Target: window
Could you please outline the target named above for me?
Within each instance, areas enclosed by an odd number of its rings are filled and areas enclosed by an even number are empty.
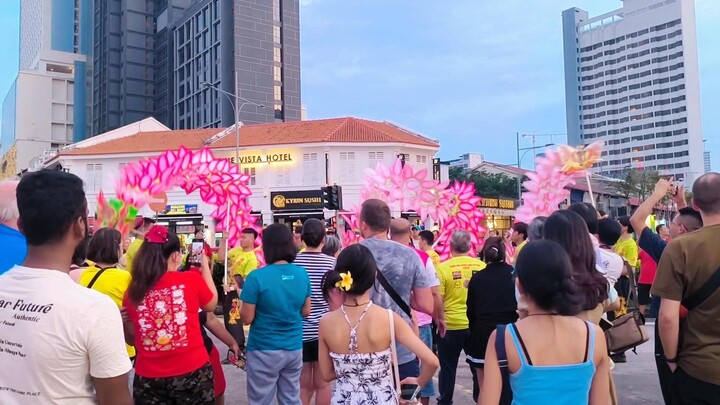
[[[384,152],[369,152],[368,155],[368,167],[372,169],[376,168],[378,163],[383,161],[384,159]]]
[[[102,174],[102,164],[86,164],[86,191],[97,191],[101,190],[103,177]]]
[[[275,175],[275,182],[276,186],[287,186],[291,185],[291,176],[290,167],[285,165],[276,165],[272,167],[274,167]]]
[[[303,184],[308,185],[318,184],[318,155],[317,151],[312,153],[303,153]]]
[[[340,182],[353,182],[355,175],[355,152],[340,152],[339,156],[340,164],[339,176]]]
[[[243,168],[243,174],[250,176],[250,177],[248,181],[248,185],[252,186],[256,185],[256,168],[254,167],[245,167],[247,168]]]

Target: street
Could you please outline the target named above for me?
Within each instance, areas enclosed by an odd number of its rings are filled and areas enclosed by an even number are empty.
[[[637,348],[637,355],[631,352],[627,353],[628,362],[623,364],[617,364],[613,372],[614,378],[618,393],[620,405],[661,404],[662,398],[656,372],[653,352],[654,342],[653,333],[654,325],[650,320],[646,326],[651,337],[649,341]],[[225,365],[224,369],[227,381],[226,404],[231,405],[244,405],[248,403],[245,393],[246,376],[245,372],[234,367]],[[454,398],[455,405],[470,405],[474,403],[472,396],[472,377],[467,364],[461,355]],[[221,354],[227,351],[224,345],[216,340],[215,342]],[[430,403],[435,404],[435,398]]]

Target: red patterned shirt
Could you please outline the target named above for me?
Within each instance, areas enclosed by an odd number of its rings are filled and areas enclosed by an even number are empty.
[[[212,298],[212,293],[201,276],[195,272],[181,272],[169,271],[147,292],[142,302],[136,306],[130,305],[126,295],[124,303],[135,329],[135,345],[137,352],[136,373],[144,377],[153,378],[171,377],[189,373],[201,367],[210,360],[204,347],[199,322],[198,314],[200,307],[208,303]]]

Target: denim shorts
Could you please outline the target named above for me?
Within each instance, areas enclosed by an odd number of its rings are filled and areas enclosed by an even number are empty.
[[[419,327],[419,336],[422,341],[426,344],[426,346],[432,350],[433,342],[432,329],[432,325],[427,325]],[[423,398],[427,397],[428,398],[432,397],[436,395],[436,391],[435,389],[434,382],[431,378],[420,392],[419,397]]]

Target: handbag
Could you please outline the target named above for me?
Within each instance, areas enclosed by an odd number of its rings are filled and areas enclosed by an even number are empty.
[[[634,311],[617,318],[612,322],[613,326],[605,332],[608,345],[608,350],[613,353],[624,352],[631,349],[636,353],[636,347],[648,341],[649,337],[645,324],[645,318],[639,311]]]
[[[419,404],[419,401],[413,401],[403,400],[400,398],[401,390],[401,384],[400,379],[395,336],[394,321],[393,311],[387,308],[389,319],[390,330],[391,344],[390,343],[391,351],[391,357],[392,367],[391,372],[394,376],[394,383],[399,403],[404,404]]]

